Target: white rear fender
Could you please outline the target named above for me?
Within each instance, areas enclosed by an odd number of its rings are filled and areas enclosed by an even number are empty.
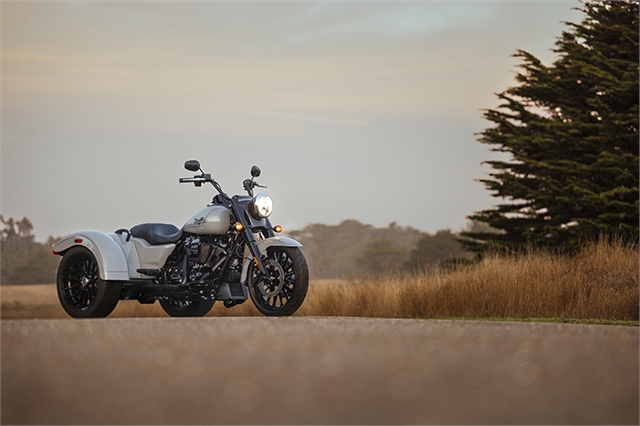
[[[90,250],[96,259],[99,267],[100,278],[104,280],[125,281],[129,280],[129,270],[127,260],[125,254],[122,249],[110,235],[98,231],[90,230],[84,230],[66,236],[58,242],[52,245],[54,252],[64,255],[65,251],[76,246],[83,246]]]
[[[277,237],[271,237],[260,241],[256,244],[259,251],[262,256],[266,255],[268,248],[273,246],[292,247],[302,247],[302,244],[295,240],[287,237],[275,236]],[[243,263],[243,267],[241,277],[241,282],[247,283],[247,279],[248,271],[249,266],[253,260],[249,252],[248,247],[245,247],[245,259]]]

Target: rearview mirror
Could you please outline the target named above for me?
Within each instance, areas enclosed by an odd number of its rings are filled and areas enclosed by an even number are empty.
[[[195,172],[199,170],[200,170],[200,164],[198,160],[187,160],[184,165],[185,169]]]
[[[251,176],[255,178],[260,176],[261,172],[260,168],[254,165],[251,169]]]

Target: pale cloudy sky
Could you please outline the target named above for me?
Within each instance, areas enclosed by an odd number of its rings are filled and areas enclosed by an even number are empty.
[[[260,181],[276,201],[272,220],[288,229],[299,229],[310,223],[335,224],[351,218],[380,227],[393,222],[431,232],[446,228],[461,230],[469,214],[498,203],[478,181],[491,170],[481,162],[497,157],[473,135],[490,125],[481,118],[481,110],[498,105],[494,94],[513,85],[517,61],[509,56],[521,48],[551,64],[555,39],[567,28],[561,21],[580,22],[579,1],[275,2],[1,2],[2,90],[1,213],[6,217],[30,217],[39,240],[89,228],[107,232],[145,222],[166,222],[180,226],[215,194],[213,188],[180,185],[177,178],[191,174],[183,169],[185,159],[199,159],[204,170],[212,174],[229,194],[241,193],[241,183],[254,163],[263,169]]]

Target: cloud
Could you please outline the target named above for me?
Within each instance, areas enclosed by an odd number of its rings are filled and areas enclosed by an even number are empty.
[[[370,41],[405,42],[408,38],[422,37],[439,32],[473,28],[489,25],[495,8],[486,4],[475,4],[471,2],[421,2],[399,3],[369,3],[365,6],[361,3],[353,3],[329,3],[315,4],[303,10],[289,22],[289,30],[284,38],[290,42],[302,44],[313,44],[358,43],[363,40]]]

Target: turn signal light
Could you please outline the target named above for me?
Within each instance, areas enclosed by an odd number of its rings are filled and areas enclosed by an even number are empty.
[[[240,232],[241,231],[245,228],[243,226],[242,223],[238,222],[237,223],[236,221],[235,228],[236,230]]]
[[[74,238],[74,243],[82,243],[83,241],[84,240],[80,238],[76,238],[75,240]]]
[[[278,233],[282,232],[282,227],[280,225],[276,225],[273,229],[274,229],[274,232]]]

